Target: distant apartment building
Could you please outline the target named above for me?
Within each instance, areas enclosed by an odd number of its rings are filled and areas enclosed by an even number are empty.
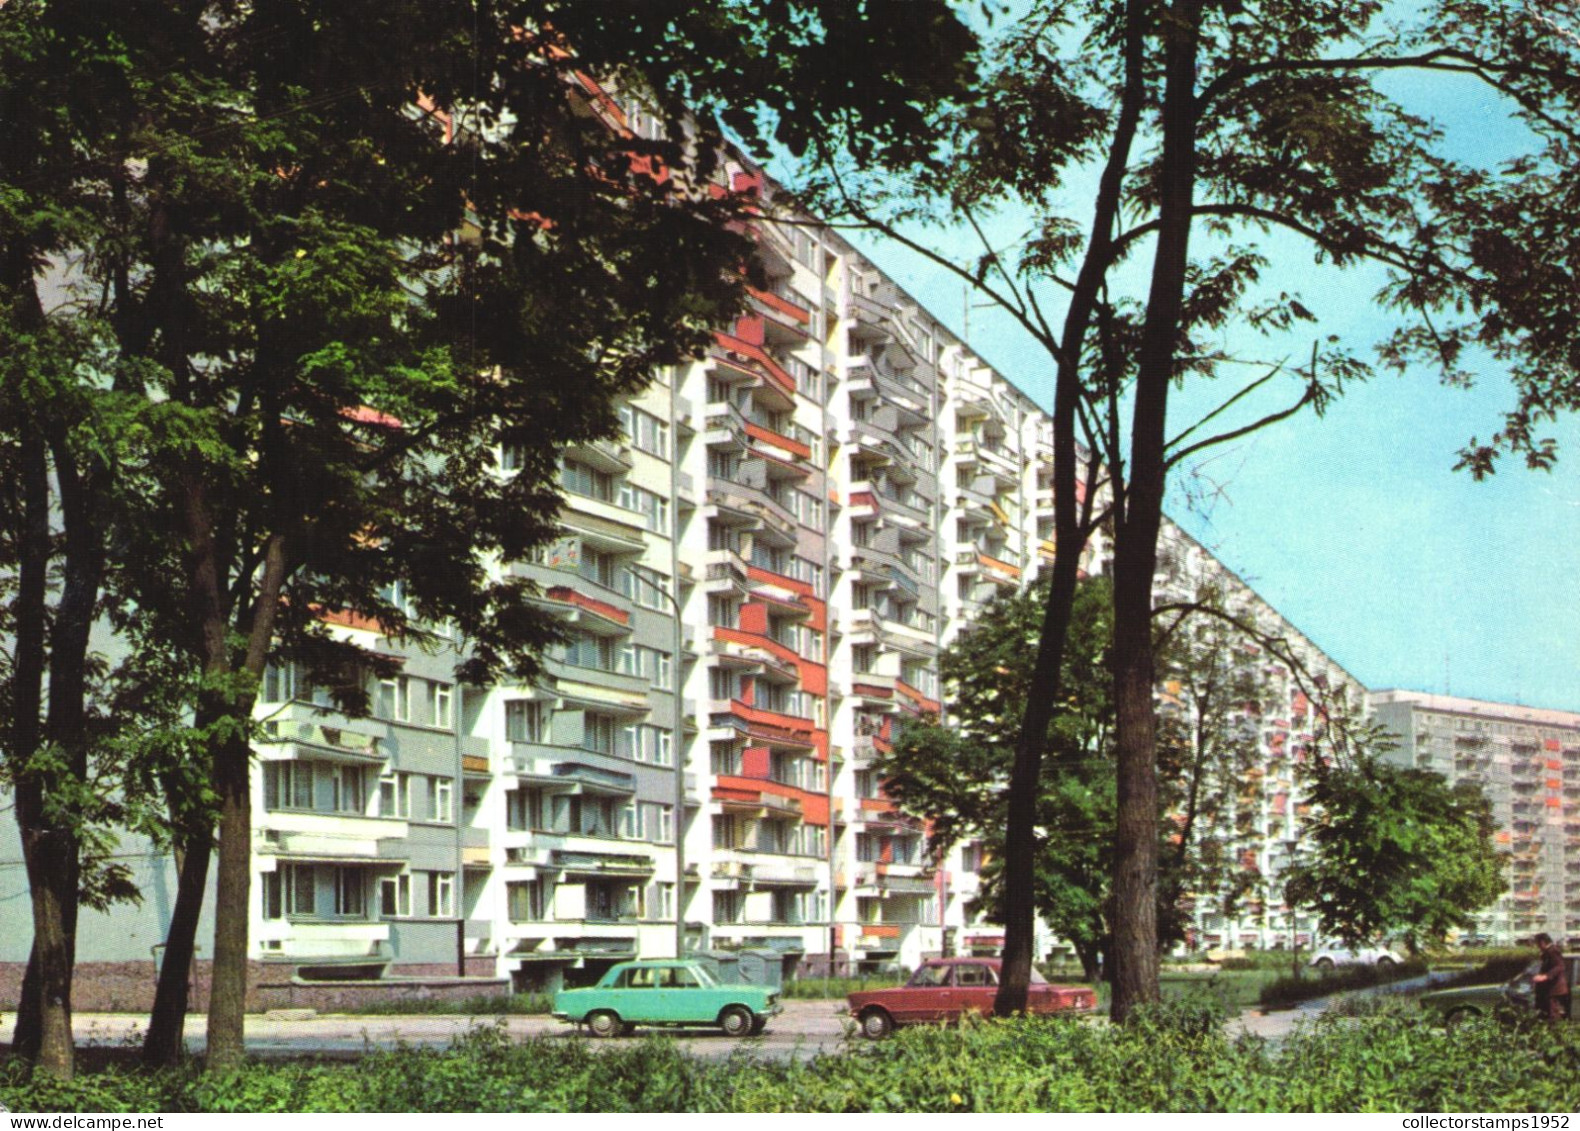
[[[1508,887],[1493,907],[1477,915],[1477,932],[1502,945],[1544,930],[1558,938],[1580,934],[1580,713],[1391,689],[1370,694],[1372,716],[1392,733],[1399,746],[1389,756],[1401,764],[1434,771],[1452,782],[1471,781],[1480,786],[1491,803],[1499,848],[1509,854]]]
[[[1254,628],[1250,635],[1209,613],[1191,614],[1179,631],[1194,634],[1195,670],[1164,673],[1159,690],[1159,718],[1176,721],[1200,746],[1204,728],[1215,745],[1199,774],[1201,809],[1189,834],[1196,853],[1215,864],[1216,884],[1184,892],[1187,948],[1209,951],[1309,947],[1318,937],[1314,915],[1289,906],[1283,895],[1286,869],[1301,853],[1309,806],[1302,788],[1302,767],[1334,753],[1328,719],[1361,714],[1365,689],[1196,540],[1166,519],[1160,538],[1153,600],[1157,606],[1209,605]],[[1181,827],[1171,844],[1184,835],[1182,814],[1170,817]]]

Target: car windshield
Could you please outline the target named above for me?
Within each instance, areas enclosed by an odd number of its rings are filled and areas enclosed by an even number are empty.
[[[947,985],[949,981],[950,969],[949,965],[940,964],[936,965],[925,965],[916,970],[908,984],[911,987],[937,987]]]
[[[688,968],[695,974],[698,981],[702,986],[709,987],[720,985],[712,973],[708,968],[701,966],[697,966]]]
[[[1030,984],[1037,985],[1044,985],[1049,984],[1041,972],[1034,967],[1031,971],[1029,979]]]

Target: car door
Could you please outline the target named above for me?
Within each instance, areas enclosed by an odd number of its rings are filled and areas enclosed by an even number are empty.
[[[895,1007],[892,1011],[895,1021],[912,1022],[939,1020],[946,1016],[950,1007],[951,981],[951,965],[939,963],[921,966],[903,989],[896,992]]]
[[[719,1010],[710,1008],[709,992],[703,988],[692,968],[682,965],[663,969],[657,994],[662,1000],[664,1020],[676,1023],[690,1023],[713,1022]]]
[[[997,976],[992,967],[981,963],[960,963],[954,967],[954,986],[951,1003],[953,1016],[957,1018],[966,1013],[991,1015],[997,991]]]
[[[617,1003],[614,1007],[623,1020],[630,1022],[649,1022],[663,1019],[655,1014],[656,986],[658,971],[651,967],[629,967],[625,972],[621,987],[617,992]]]

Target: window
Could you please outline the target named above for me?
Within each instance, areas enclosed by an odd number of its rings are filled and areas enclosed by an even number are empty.
[[[543,879],[530,881],[506,883],[507,913],[512,922],[539,922],[547,919],[546,910],[549,904],[547,881]]]
[[[300,761],[264,762],[264,780],[265,808],[271,810],[291,809],[310,810],[315,809],[315,763]]]
[[[613,716],[587,712],[584,716],[583,748],[594,751],[610,754],[616,753],[617,736],[621,729],[617,719]]]
[[[380,778],[379,807],[379,815],[387,817],[407,818],[410,814],[411,778],[410,773],[398,772],[384,775]]]
[[[581,634],[558,648],[564,662],[573,666],[606,671],[614,671],[616,651],[613,642],[610,638]]]
[[[562,461],[560,480],[562,487],[568,492],[606,502],[613,502],[615,498],[615,477],[577,461],[566,459]]]
[[[672,735],[670,731],[650,724],[629,724],[622,729],[619,754],[636,761],[661,766],[673,765],[672,744]]]
[[[276,871],[263,874],[263,901],[264,918],[277,920],[288,917],[313,917],[316,913],[314,865],[280,863]]]
[[[549,732],[550,705],[546,702],[535,700],[510,700],[505,703],[506,736],[509,741],[542,744],[548,742]]]
[[[300,679],[300,669],[293,663],[287,662],[281,665],[271,664],[266,667],[260,696],[261,701],[270,703],[287,701],[298,697],[305,688],[305,680]]]
[[[360,919],[366,917],[366,889],[365,876],[361,868],[345,867],[341,866],[334,869],[334,914],[339,917]]]
[[[785,505],[801,524],[816,529],[823,529],[823,501],[809,491],[804,491],[796,487],[785,499]]]
[[[806,920],[807,893],[776,888],[772,893],[772,902],[770,916],[771,921],[776,923],[799,924]]]
[[[868,644],[853,646],[851,652],[853,670],[857,673],[871,673],[876,659],[876,646]]]
[[[621,421],[632,444],[638,449],[666,460],[669,455],[669,424],[655,416],[630,404],[621,405],[619,412]]]
[[[740,747],[732,742],[710,742],[710,769],[713,774],[737,775],[741,774],[741,764],[742,756]]]
[[[408,721],[410,714],[410,681],[408,677],[402,676],[392,679],[380,680],[375,711],[376,718],[394,721]]]
[[[621,590],[626,597],[643,608],[665,611],[671,611],[670,596],[670,581],[668,577],[645,566],[635,565],[628,568],[621,576]]]
[[[454,917],[454,877],[447,873],[427,872],[428,916],[432,918],[443,918]]]
[[[725,668],[709,668],[709,678],[710,698],[717,700],[728,700],[736,698],[739,693],[739,681],[735,672]]]
[[[429,799],[428,820],[441,822],[450,822],[453,818],[453,780],[448,778],[429,776],[428,781]]]
[[[634,917],[636,911],[634,891],[631,885],[622,883],[601,883],[589,882],[586,886],[586,918],[590,921],[612,922]]]
[[[647,803],[646,827],[648,836],[655,844],[670,844],[674,842],[673,804]]]
[[[429,681],[431,696],[431,710],[430,717],[434,726],[449,729],[453,724],[453,688],[448,684]]]
[[[352,814],[361,814],[365,811],[364,768],[357,766],[339,766],[330,768],[332,809],[337,812]]]
[[[660,920],[673,919],[675,915],[675,884],[671,882],[658,882],[653,885],[653,893],[651,898],[650,909],[652,917]]]
[[[669,501],[665,496],[627,482],[620,485],[618,502],[620,507],[641,514],[645,528],[655,533],[666,534],[669,529]]]
[[[716,924],[736,923],[740,920],[744,902],[739,891],[714,891],[713,896],[713,919]]]
[[[708,599],[708,611],[709,623],[714,626],[737,627],[740,607],[739,600],[728,596],[710,595]]]
[[[385,918],[406,917],[411,916],[411,877],[408,873],[394,877],[386,877],[380,880],[380,915]]]
[[[715,818],[713,825],[713,843],[715,848],[730,849],[743,847],[746,839],[746,822],[736,816],[725,814]]]
[[[812,825],[802,825],[801,830],[801,843],[800,854],[824,858],[827,854],[827,830],[824,826]]]
[[[521,788],[506,793],[507,817],[507,828],[512,831],[543,830],[547,828],[543,791],[537,789]]]
[[[663,690],[672,690],[672,657],[670,652],[638,644],[627,644],[620,649],[619,672],[645,678],[656,688]]]
[[[583,544],[579,557],[578,572],[581,577],[608,588],[614,588],[619,574],[617,555]]]
[[[644,815],[643,808],[634,801],[628,803],[621,809],[620,816],[619,834],[621,838],[633,840],[645,839],[643,820]]]
[[[710,448],[708,452],[707,470],[709,477],[731,481],[738,480],[740,472],[741,457],[739,453]]]

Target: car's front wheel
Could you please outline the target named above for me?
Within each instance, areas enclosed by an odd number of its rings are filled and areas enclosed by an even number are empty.
[[[859,1019],[860,1030],[863,1036],[869,1039],[875,1040],[883,1038],[892,1033],[894,1026],[891,1016],[881,1008],[873,1008],[863,1013]]]
[[[1318,970],[1324,973],[1329,973],[1333,971],[1335,964],[1331,958],[1324,957],[1317,960],[1315,964]]]
[[[755,1022],[752,1013],[743,1006],[733,1005],[725,1008],[719,1016],[718,1023],[724,1035],[731,1037],[743,1037],[751,1034]]]
[[[621,1035],[626,1029],[618,1015],[611,1011],[604,1010],[592,1013],[586,1019],[586,1023],[593,1036],[601,1038],[611,1038]]]
[[[1385,956],[1377,958],[1376,965],[1377,969],[1385,972],[1391,969],[1396,965],[1392,958]]]

